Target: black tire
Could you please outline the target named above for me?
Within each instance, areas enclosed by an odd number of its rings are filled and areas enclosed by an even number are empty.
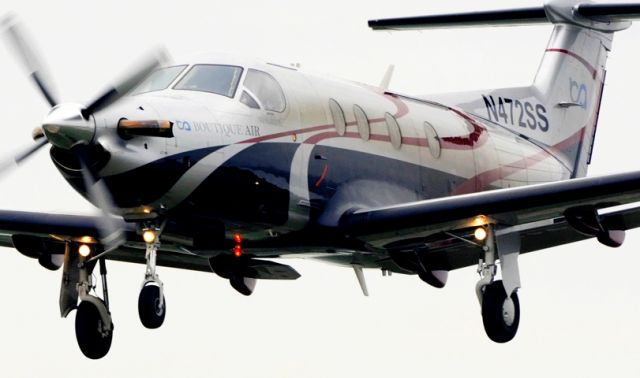
[[[510,296],[514,306],[513,319],[510,323],[505,319],[503,306],[507,300],[506,292],[501,280],[493,282],[485,287],[484,290],[482,305],[482,315],[484,328],[487,335],[491,340],[497,343],[506,343],[514,338],[518,329],[520,317],[520,310],[518,297],[516,291]]]
[[[105,356],[109,352],[112,341],[113,330],[109,331],[106,335],[103,335],[100,329],[103,323],[97,308],[92,302],[82,301],[77,309],[75,322],[76,338],[81,351],[87,357],[91,359],[99,359]]]
[[[139,296],[138,309],[140,320],[144,327],[151,329],[159,328],[163,324],[166,314],[166,301],[163,295],[163,305],[160,307],[160,288],[155,285],[147,285],[142,288]]]

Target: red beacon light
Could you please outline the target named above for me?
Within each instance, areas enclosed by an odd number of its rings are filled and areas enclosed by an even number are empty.
[[[233,239],[236,244],[233,250],[233,252],[234,256],[239,257],[243,254],[242,246],[241,244],[243,240],[242,236],[240,233],[236,233],[233,235]]]

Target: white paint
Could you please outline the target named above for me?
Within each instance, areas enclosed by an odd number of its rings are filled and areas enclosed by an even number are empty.
[[[169,307],[164,327],[154,332],[142,328],[136,315],[137,291],[145,267],[126,264],[109,264],[110,290],[115,327],[114,341],[110,354],[102,361],[88,361],[79,354],[73,333],[73,313],[67,320],[58,318],[59,272],[49,272],[12,250],[0,249],[0,285],[3,301],[0,317],[2,376],[111,377],[115,376],[292,377],[361,376],[366,377],[417,376],[520,376],[637,377],[640,373],[636,352],[640,349],[640,300],[638,296],[638,231],[631,231],[626,246],[613,251],[592,241],[521,256],[519,261],[523,288],[519,291],[522,313],[519,335],[509,345],[496,345],[485,339],[473,288],[477,277],[473,268],[452,272],[446,289],[434,290],[414,277],[367,274],[372,297],[363,298],[350,270],[313,263],[293,263],[304,277],[295,282],[260,282],[254,296],[246,299],[232,290],[226,282],[212,275],[161,269]],[[515,2],[503,0],[440,2],[325,2],[317,4],[295,1],[253,2],[249,3],[185,1],[169,4],[154,2],[44,2],[7,0],[2,6],[18,11],[27,22],[47,58],[64,99],[87,100],[116,74],[127,69],[128,63],[144,46],[163,41],[176,56],[210,48],[232,50],[256,56],[279,55],[284,63],[299,62],[304,66],[377,85],[387,63],[397,64],[391,88],[406,93],[439,92],[529,84],[551,32],[549,27],[443,30],[391,34],[371,32],[364,23],[369,18],[513,7]],[[640,29],[638,24],[617,35],[611,56],[591,175],[637,169],[636,146],[640,133],[634,121],[637,98]],[[0,208],[88,213],[92,208],[64,182],[43,152],[0,181]],[[0,48],[0,114],[5,118],[0,149],[5,154],[30,141],[29,132],[48,110],[10,56]],[[518,6],[537,6],[542,3],[526,0]]]

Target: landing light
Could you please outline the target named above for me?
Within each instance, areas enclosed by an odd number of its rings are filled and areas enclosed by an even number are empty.
[[[479,215],[475,217],[471,223],[471,226],[481,226],[485,225],[490,222],[489,221],[486,216],[482,215]]]
[[[486,239],[487,235],[487,231],[482,227],[479,227],[475,229],[474,233],[474,237],[479,241],[483,241]]]
[[[78,249],[78,251],[79,255],[86,258],[87,257],[91,254],[91,248],[86,244],[81,244]]]
[[[84,236],[80,238],[80,241],[83,243],[93,243],[94,241],[93,237],[89,236]]]
[[[154,231],[152,230],[145,230],[142,235],[144,241],[149,244],[154,242],[156,238],[156,235]]]

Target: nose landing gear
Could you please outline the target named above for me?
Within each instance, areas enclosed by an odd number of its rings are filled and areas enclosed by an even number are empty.
[[[138,303],[138,309],[140,320],[145,327],[151,329],[159,328],[163,323],[166,312],[166,302],[162,293],[161,287],[153,283],[145,284],[140,292]]]
[[[145,276],[139,296],[138,303],[138,311],[141,322],[146,328],[153,329],[158,328],[163,324],[166,312],[166,302],[163,292],[163,284],[156,272],[156,265],[157,251],[159,247],[159,242],[158,237],[160,229],[153,228],[143,230],[143,237],[146,243],[146,263],[147,261]]]

